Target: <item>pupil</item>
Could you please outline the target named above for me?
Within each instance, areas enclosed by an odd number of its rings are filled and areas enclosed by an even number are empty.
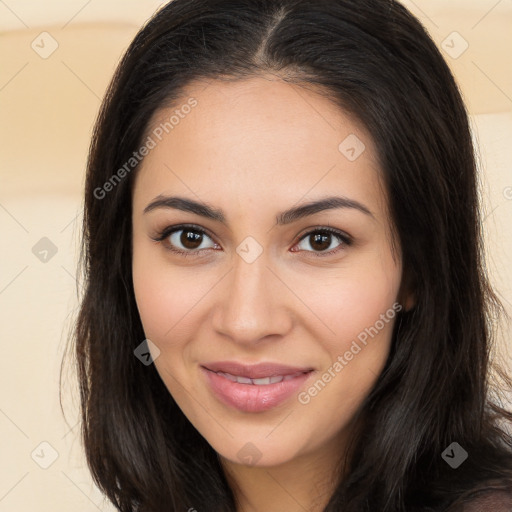
[[[186,247],[189,249],[196,249],[199,245],[200,247],[202,235],[193,231],[189,230],[185,231],[185,229],[182,233],[181,240],[180,240],[184,247]]]
[[[331,235],[329,234],[316,234],[312,237],[314,237],[314,242],[310,245],[314,248],[316,248],[320,250],[324,250],[328,248],[330,244],[330,243],[325,244],[325,242],[329,239]],[[319,244],[320,246],[317,245]]]

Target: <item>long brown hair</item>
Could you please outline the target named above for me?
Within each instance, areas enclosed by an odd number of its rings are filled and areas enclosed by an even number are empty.
[[[129,168],[116,183],[111,179],[141,145],[150,120],[157,109],[173,104],[188,83],[200,79],[238,80],[270,72],[291,83],[318,86],[340,108],[362,122],[375,142],[390,203],[391,220],[402,254],[405,281],[415,291],[416,307],[398,314],[388,361],[375,386],[361,407],[362,425],[353,444],[351,471],[337,486],[324,512],[442,511],[480,489],[510,487],[512,479],[512,440],[502,422],[512,420],[512,415],[500,406],[497,393],[490,385],[490,357],[497,321],[505,310],[490,286],[485,269],[475,159],[467,113],[454,79],[439,50],[418,21],[399,2],[387,0],[174,0],[161,9],[137,34],[120,63],[105,96],[94,131],[87,168],[80,268],[84,292],[72,339],[80,387],[82,434],[88,465],[98,486],[120,511],[236,511],[234,497],[214,451],[179,409],[153,365],[146,368],[133,354],[145,337],[134,298],[131,270],[131,191],[137,167]],[[470,455],[457,469],[450,468],[442,454],[455,441]]]

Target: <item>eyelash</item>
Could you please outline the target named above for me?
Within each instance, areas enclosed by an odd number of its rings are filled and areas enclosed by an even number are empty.
[[[334,235],[341,243],[341,245],[330,251],[326,252],[304,251],[295,251],[298,252],[307,252],[311,253],[316,257],[325,257],[330,256],[344,249],[344,246],[351,246],[353,242],[353,239],[345,233],[336,229],[328,227],[317,227],[307,232],[297,241],[295,245],[299,243],[310,235],[318,233],[326,233]],[[188,229],[189,230],[207,236],[212,239],[208,232],[196,225],[190,224],[180,224],[182,225],[170,226],[157,233],[156,237],[152,237],[153,241],[162,243],[166,239],[174,233],[180,231]],[[185,251],[171,247],[164,247],[168,250],[174,253],[187,257],[192,256],[197,257],[200,252],[210,249],[200,249]]]

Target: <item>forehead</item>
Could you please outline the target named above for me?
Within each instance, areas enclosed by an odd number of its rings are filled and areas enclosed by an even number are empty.
[[[365,128],[356,120],[345,113],[330,100],[316,91],[270,77],[257,77],[246,80],[230,82],[217,80],[194,82],[185,88],[181,97],[170,106],[156,111],[145,133],[156,142],[137,172],[135,194],[148,200],[159,194],[179,191],[192,193],[218,204],[225,204],[226,199],[252,202],[259,197],[291,204],[304,199],[337,192],[367,204],[378,214],[385,209],[384,191],[381,186],[379,165],[373,142]]]

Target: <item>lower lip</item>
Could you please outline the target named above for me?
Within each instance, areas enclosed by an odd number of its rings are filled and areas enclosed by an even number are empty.
[[[254,413],[268,410],[282,403],[300,389],[308,378],[312,375],[313,371],[298,376],[292,379],[273,384],[263,385],[241,384],[230,380],[208,369],[201,367],[202,372],[205,376],[208,383],[215,394],[223,403],[233,407],[241,411]]]

